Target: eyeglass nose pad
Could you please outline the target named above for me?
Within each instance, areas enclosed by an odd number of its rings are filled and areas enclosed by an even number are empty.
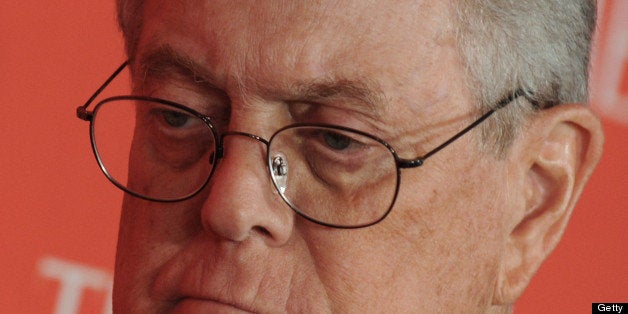
[[[285,155],[281,153],[276,153],[272,158],[272,162],[271,164],[273,181],[274,181],[280,193],[284,193],[286,188],[287,182],[288,166],[287,161]]]

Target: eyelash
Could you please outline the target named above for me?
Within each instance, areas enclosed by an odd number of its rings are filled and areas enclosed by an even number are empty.
[[[210,118],[210,119],[216,128],[221,129],[226,128],[229,122],[230,112],[230,106],[221,104],[212,104],[213,101],[209,99],[210,97],[204,96],[190,88],[180,87],[175,83],[164,82],[150,83],[147,78],[146,83],[147,88],[143,88],[146,96],[163,99],[180,104],[196,111]],[[181,89],[186,96],[179,97],[178,94],[182,94]]]

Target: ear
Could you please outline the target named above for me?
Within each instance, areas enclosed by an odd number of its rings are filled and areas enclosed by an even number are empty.
[[[603,138],[601,123],[588,107],[580,104],[565,104],[546,109],[531,117],[524,126],[520,136],[516,139],[508,158],[512,165],[511,169],[517,189],[512,196],[513,210],[509,227],[510,233],[507,239],[495,289],[494,304],[512,304],[520,296],[541,264],[553,250],[563,235],[573,209],[587,181],[601,157]]]

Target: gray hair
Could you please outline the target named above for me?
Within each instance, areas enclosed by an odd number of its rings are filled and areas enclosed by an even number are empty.
[[[596,0],[461,0],[454,2],[453,10],[457,31],[456,37],[461,56],[467,70],[469,87],[482,113],[488,110],[497,100],[518,89],[524,90],[533,101],[544,107],[568,103],[586,103],[588,96],[588,73],[590,46],[596,18]],[[497,152],[503,152],[516,136],[521,120],[532,113],[533,107],[519,98],[516,107],[512,105],[487,121],[483,128],[484,145],[496,144]]]
[[[499,99],[519,89],[526,91],[533,100],[545,107],[563,103],[586,103],[588,95],[588,81],[589,51],[596,18],[596,0],[452,0],[452,9],[459,52],[469,77],[468,86],[480,112],[485,112]],[[483,142],[488,147],[495,147],[497,152],[503,152],[516,136],[521,120],[533,112],[532,106],[519,98],[516,106],[511,105],[487,121],[483,126]],[[142,11],[143,0],[117,0],[119,25],[124,33],[127,55],[134,56],[142,22]]]

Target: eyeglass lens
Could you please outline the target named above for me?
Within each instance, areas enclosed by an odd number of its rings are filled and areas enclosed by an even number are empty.
[[[155,200],[176,200],[190,196],[202,188],[211,173],[216,144],[212,131],[201,119],[179,109],[156,102],[127,99],[121,99],[100,104],[95,110],[92,130],[94,144],[102,167],[111,180],[133,193]]]
[[[385,214],[394,200],[397,182],[397,171],[394,157],[386,146],[369,137],[349,131],[329,127],[313,126],[301,126],[282,130],[272,138],[269,150],[269,158],[272,165],[278,158],[286,162],[281,171],[272,171],[273,180],[284,198],[295,210],[314,220],[334,225],[349,226],[369,224],[378,220]]]
[[[376,222],[386,214],[394,201],[398,180],[395,158],[386,146],[373,138],[353,131],[334,127],[308,125],[285,128],[271,138],[268,150],[268,165],[273,182],[283,199],[296,211],[312,220],[335,226],[360,226]],[[213,131],[201,118],[176,107],[153,101],[130,99],[116,99],[99,104],[95,109],[92,128],[93,141],[101,166],[112,181],[129,192],[153,200],[169,201],[183,199],[192,195],[202,189],[212,172],[215,162],[217,142]]]

